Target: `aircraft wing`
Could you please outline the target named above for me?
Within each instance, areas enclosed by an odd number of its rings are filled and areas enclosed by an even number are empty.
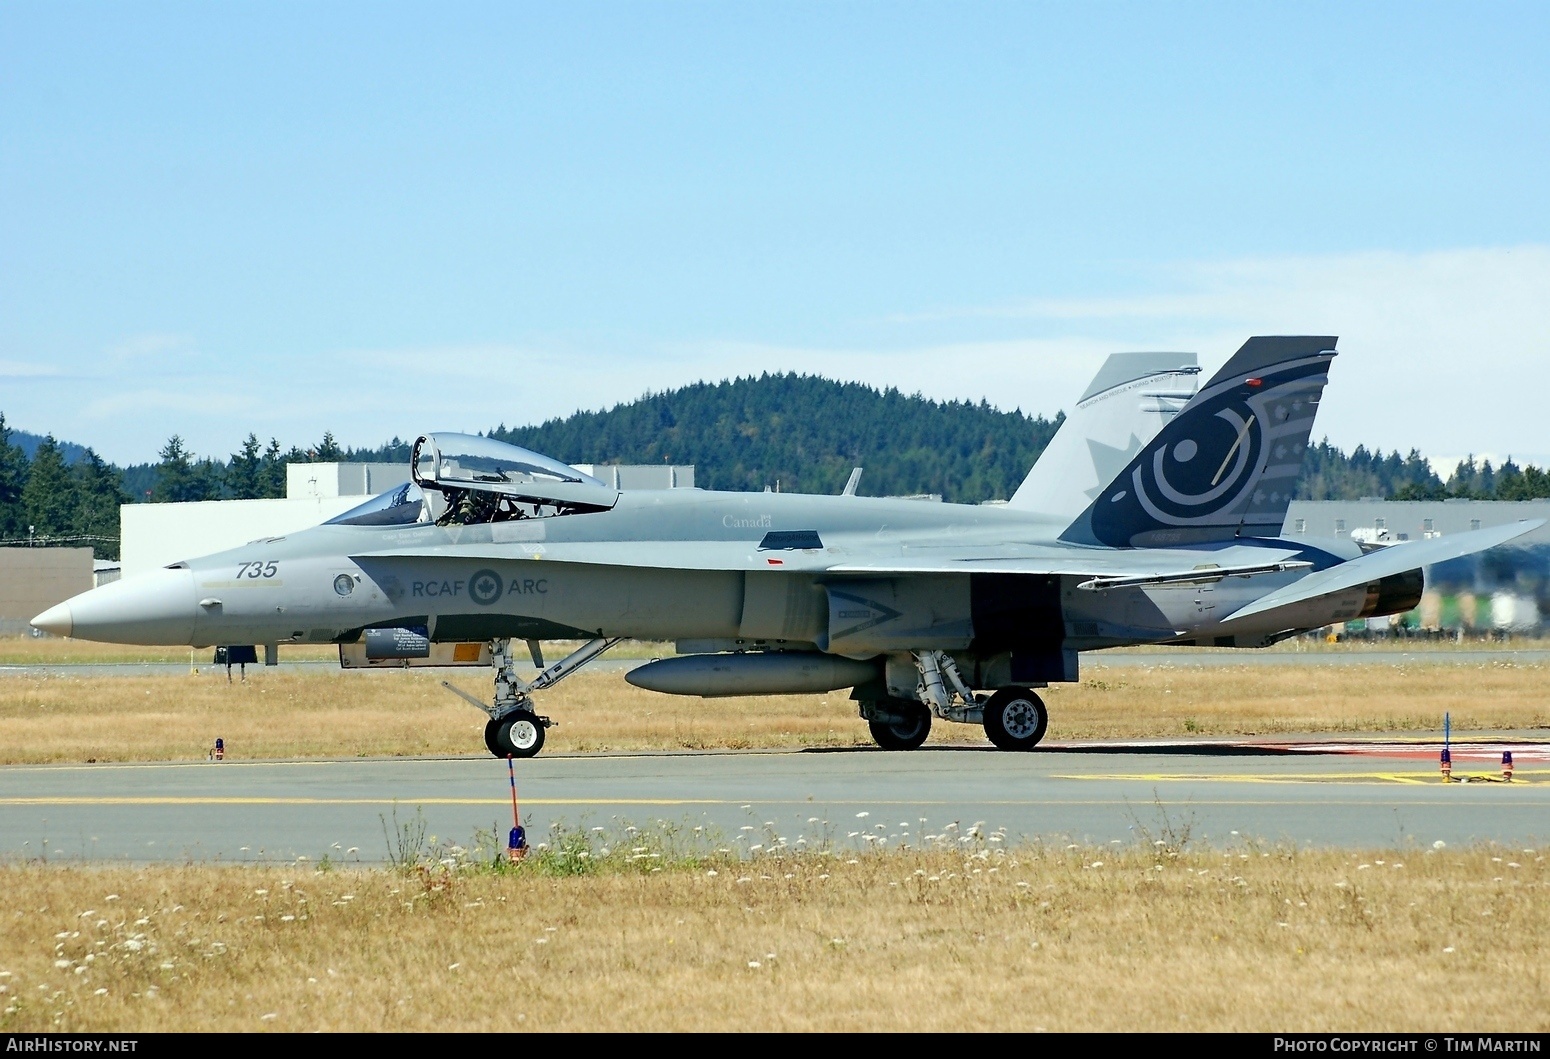
[[[374,551],[351,555],[352,560],[437,559],[555,562],[651,569],[726,571],[776,570],[830,575],[877,576],[986,573],[1081,576],[1090,580],[1082,586],[1090,590],[1247,576],[1306,567],[1295,548],[1229,546],[1215,549],[1117,549],[1063,545],[1009,544],[911,547],[908,543],[844,540],[835,536],[830,546],[818,549],[762,548],[750,541],[560,542],[451,544]]]
[[[1542,526],[1547,520],[1521,520],[1507,525],[1426,540],[1401,542],[1308,575],[1249,604],[1230,615],[1226,620],[1230,622],[1373,582],[1391,576],[1484,550],[1507,542]]]

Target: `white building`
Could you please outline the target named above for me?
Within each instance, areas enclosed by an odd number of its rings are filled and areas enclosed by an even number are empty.
[[[625,490],[656,490],[674,488],[695,488],[695,465],[597,465],[577,464],[572,466],[583,473],[595,477],[616,489]]]
[[[319,524],[347,511],[372,496],[409,480],[408,464],[293,463],[287,465],[287,497],[278,499],[236,500],[155,504],[130,504],[121,506],[121,572],[126,578],[179,561],[236,547],[260,538],[283,535]]]
[[[158,504],[137,503],[121,506],[121,576],[128,577],[182,560],[233,548],[264,537],[280,536],[320,524],[409,479],[409,464],[293,463],[287,465],[287,496],[282,499],[235,500]],[[622,489],[657,489],[694,486],[694,466],[581,466],[577,468]]]

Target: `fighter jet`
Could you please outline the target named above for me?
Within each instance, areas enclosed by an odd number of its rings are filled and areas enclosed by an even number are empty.
[[[935,722],[978,724],[1001,750],[1031,751],[1045,735],[1049,714],[1036,689],[1078,679],[1078,652],[1142,644],[1256,648],[1340,621],[1404,612],[1419,603],[1425,566],[1501,544],[1539,526],[1539,521],[1381,547],[1280,537],[1336,345],[1333,336],[1253,337],[1197,391],[1192,358],[1158,354],[1111,358],[1009,504],[968,505],[854,495],[854,480],[842,495],[671,490],[623,491],[551,458],[478,436],[421,434],[412,450],[412,481],[318,527],[185,562],[89,591],[42,613],[32,624],[54,634],[120,643],[219,646],[338,643],[343,665],[488,663],[495,669],[491,703],[453,689],[487,714],[486,749],[500,757],[538,754],[550,723],[534,698],[626,638],[674,642],[678,654],[629,671],[630,683],[662,693],[713,696],[850,691],[878,746],[895,751],[919,748]],[[542,643],[585,640],[563,660],[545,666]],[[538,675],[522,679],[511,643],[526,640]]]

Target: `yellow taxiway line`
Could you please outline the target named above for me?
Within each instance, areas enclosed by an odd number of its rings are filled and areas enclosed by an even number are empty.
[[[0,809],[17,807],[294,806],[510,806],[509,797],[355,798],[232,796],[0,796]],[[522,798],[522,806],[578,807],[609,806],[627,807],[724,806],[861,806],[875,809],[892,806],[956,808],[967,804],[964,800],[922,799],[872,799],[851,797],[838,799],[770,799],[757,797],[727,799],[653,798]],[[1117,805],[1130,803],[1125,797],[1086,799],[1058,799],[1036,798],[983,800],[970,798],[967,803],[977,806]],[[1259,777],[1217,777],[1161,774],[1120,777],[1095,775],[1062,777],[1069,779],[1122,779],[1163,782],[1232,778],[1242,782],[1285,783],[1301,781]],[[1346,802],[1327,798],[1276,799],[1276,804],[1335,805],[1363,805],[1367,802]],[[1259,799],[1197,799],[1195,804],[1223,806],[1266,804]],[[1398,782],[1421,785],[1407,777],[1395,777]],[[1425,804],[1445,805],[1454,803],[1436,801]]]
[[[1156,782],[1217,782],[1281,784],[1314,783],[1444,785],[1437,771],[1417,772],[1385,772],[1302,773],[1294,774],[1210,773],[1136,773],[1060,774],[1049,777],[1053,779],[1097,781]],[[1533,782],[1530,778],[1550,777],[1550,770],[1516,770],[1512,783],[1504,782],[1499,775],[1455,775],[1449,785],[1481,785],[1492,783],[1504,786]]]

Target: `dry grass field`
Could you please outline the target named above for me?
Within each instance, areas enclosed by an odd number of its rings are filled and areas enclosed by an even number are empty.
[[[1542,851],[1493,847],[1337,852],[1245,845],[1211,849],[1189,844],[1188,825],[1162,820],[1134,847],[1021,846],[977,829],[911,837],[889,820],[888,851],[845,852],[851,840],[822,820],[796,843],[771,834],[750,859],[731,854],[740,844],[667,826],[559,831],[520,866],[499,860],[491,835],[453,846],[404,824],[388,841],[395,868],[310,863],[263,867],[0,864],[0,1031],[331,1030],[993,1030],[1390,1031],[1550,1030],[1550,974],[1541,955],[1550,936],[1550,878]],[[438,685],[443,677],[482,697],[489,671],[343,673],[326,667],[251,671],[246,685],[204,665],[193,675],[0,676],[0,762],[200,759],[217,735],[235,758],[482,753],[482,717]],[[1455,663],[1193,667],[1161,654],[1154,665],[1086,666],[1081,684],[1050,689],[1051,739],[1437,729],[1446,710],[1457,730],[1550,727],[1550,667],[1503,656]],[[562,724],[549,732],[549,750],[843,745],[868,742],[846,694],[709,700],[653,695],[605,672],[579,674],[540,700]],[[54,640],[45,662],[110,661],[112,649]],[[978,728],[937,724],[932,740],[983,741]]]
[[[445,675],[474,695],[487,696],[489,670],[344,672],[330,669],[250,669],[247,683],[228,683],[224,671],[205,666],[198,673],[169,676],[79,676],[11,675],[0,678],[0,763],[200,759],[218,736],[235,759],[482,753],[483,716],[438,685]],[[1428,731],[1440,729],[1445,710],[1458,731],[1550,727],[1550,665],[1496,659],[1455,664],[1193,667],[1159,658],[1157,665],[1087,666],[1082,683],[1049,688],[1050,740],[1359,731]],[[561,723],[548,734],[547,752],[572,751],[828,746],[867,743],[868,735],[846,693],[709,700],[655,694],[629,686],[618,672],[581,673],[540,697],[541,708]],[[932,741],[980,743],[985,738],[978,726],[936,724]]]
[[[109,644],[49,636],[0,636],[0,665],[120,663],[190,663],[196,666],[208,665],[213,652],[210,648],[160,647]],[[1509,641],[1480,638],[1460,640],[1351,640],[1329,643],[1297,639],[1284,641],[1264,650],[1273,653],[1387,654],[1398,651],[1420,654],[1497,652],[1509,655],[1516,646],[1540,650],[1550,642],[1533,639]],[[627,640],[611,649],[607,658],[652,658],[673,654],[672,644]],[[337,661],[337,648],[330,645],[284,645],[279,649],[282,661]],[[544,648],[552,661],[580,643],[553,640]],[[1136,647],[1128,650],[1133,653],[1177,654],[1177,647]],[[1191,649],[1207,653],[1232,653],[1231,649]]]
[[[0,637],[0,665],[41,665],[133,663],[188,663],[192,667],[208,666],[213,656],[212,648],[164,647],[111,644],[49,636],[37,637]],[[286,645],[280,647],[281,661],[338,662],[338,647],[332,645]],[[672,653],[671,645],[634,641],[627,641],[610,650],[609,658],[650,658]],[[562,657],[568,642],[550,643],[545,649],[555,659]]]
[[[629,845],[579,858],[580,835],[505,872],[469,864],[467,851],[396,870],[186,867],[90,868],[17,863],[0,868],[0,1031],[315,1030],[831,1030],[1550,1031],[1550,975],[1542,956],[1550,925],[1545,855],[1512,847],[1327,853],[1256,847],[1181,851],[1163,842],[1124,849],[1006,847],[1000,835],[945,835],[890,853],[782,853],[740,862],[718,854],[663,856],[649,838],[616,836]]]

